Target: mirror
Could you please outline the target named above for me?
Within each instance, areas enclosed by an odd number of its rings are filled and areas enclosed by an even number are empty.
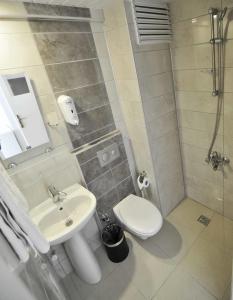
[[[3,160],[13,157],[29,150],[47,143],[49,143],[49,139],[45,125],[30,81],[26,74],[22,73],[21,74],[1,75],[0,78],[0,158]]]

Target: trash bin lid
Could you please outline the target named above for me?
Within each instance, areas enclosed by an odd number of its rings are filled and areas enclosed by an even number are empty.
[[[161,227],[162,223],[162,217],[159,211],[152,203],[145,199],[134,195],[130,195],[123,199],[117,206],[117,210],[124,224],[130,229],[135,232],[139,234],[153,234],[159,231]]]

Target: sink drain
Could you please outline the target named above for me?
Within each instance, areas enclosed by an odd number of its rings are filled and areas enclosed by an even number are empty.
[[[67,219],[69,220],[66,220],[65,224],[67,227],[72,225],[73,224],[73,220],[71,219]]]

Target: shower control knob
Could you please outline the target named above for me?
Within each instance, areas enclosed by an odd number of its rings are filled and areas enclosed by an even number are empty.
[[[230,164],[230,159],[228,157],[224,156],[223,159],[223,163],[224,165],[229,164]]]
[[[230,159],[228,157],[220,155],[222,154],[216,151],[214,151],[204,160],[209,164],[210,164],[213,170],[215,171],[219,170],[219,167],[222,167],[229,164],[230,163]]]

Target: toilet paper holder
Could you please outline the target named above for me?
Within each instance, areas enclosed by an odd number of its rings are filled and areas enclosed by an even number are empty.
[[[137,179],[137,183],[140,190],[141,191],[146,188],[148,188],[150,184],[149,181],[148,176],[147,178],[147,173],[145,171],[141,171],[143,172],[140,172],[138,177]]]

